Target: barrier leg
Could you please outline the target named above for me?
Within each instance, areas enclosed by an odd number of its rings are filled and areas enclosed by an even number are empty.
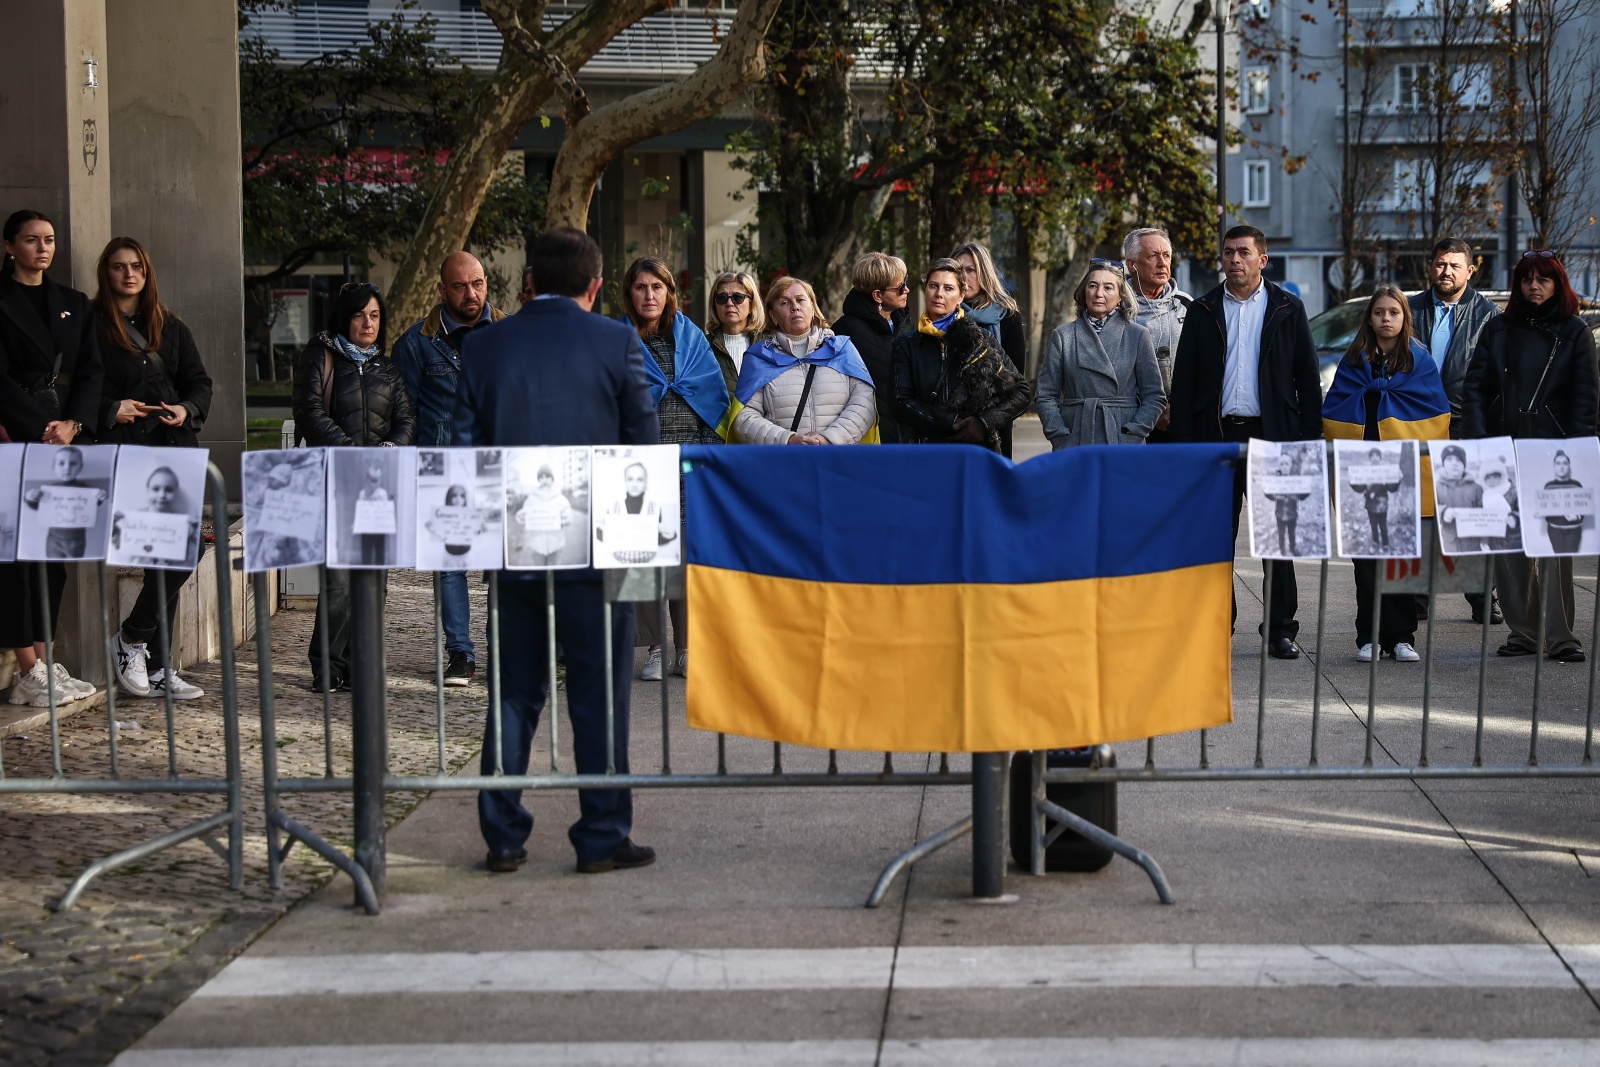
[[[1003,896],[1005,868],[1004,810],[1005,753],[975,753],[972,757],[973,850],[972,857],[973,897],[984,899],[995,899]]]
[[[1046,800],[1036,800],[1037,810],[1059,824],[1051,840],[1064,829],[1069,829],[1135,863],[1145,870],[1156,890],[1161,903],[1169,905],[1175,903],[1170,888],[1157,862],[1146,853],[1089,821]]]
[[[968,816],[919,843],[890,862],[880,875],[866,902],[866,907],[875,908],[879,906],[895,878],[903,871],[919,860],[947,846],[973,830],[974,819]]]
[[[386,858],[384,797],[387,762],[383,658],[382,571],[356,570],[351,572],[352,621],[351,652],[354,830],[354,859],[367,873],[377,901],[383,900],[386,878]]]

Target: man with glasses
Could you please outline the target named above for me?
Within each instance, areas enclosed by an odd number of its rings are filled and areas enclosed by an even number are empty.
[[[438,288],[442,300],[424,318],[407,329],[394,346],[393,355],[402,375],[418,419],[417,445],[425,447],[449,446],[452,442],[452,422],[463,341],[469,332],[506,317],[488,304],[486,275],[480,260],[464,251],[448,255],[441,266]],[[470,634],[470,611],[466,571],[452,571],[441,574],[440,591],[447,660],[443,684],[459,688],[470,684],[475,673],[475,650]]]
[[[1173,253],[1167,230],[1157,227],[1142,227],[1129,232],[1122,243],[1122,255],[1127,274],[1132,284],[1138,309],[1135,321],[1149,331],[1154,345],[1164,391],[1170,395],[1172,380],[1172,364],[1187,312],[1194,297],[1178,289],[1173,278]],[[1170,414],[1164,411],[1148,441],[1154,443],[1166,440]]]
[[[1169,397],[1170,439],[1174,442],[1246,442],[1253,438],[1274,441],[1320,440],[1323,432],[1318,358],[1303,305],[1295,296],[1261,276],[1268,260],[1265,234],[1253,226],[1236,226],[1226,231],[1221,252],[1225,282],[1194,301],[1180,335]],[[1271,567],[1272,587],[1268,615],[1269,652],[1274,658],[1297,659],[1297,592],[1292,561],[1280,560],[1263,562]],[[1236,538],[1246,481],[1243,463],[1236,467],[1233,503],[1233,525]]]

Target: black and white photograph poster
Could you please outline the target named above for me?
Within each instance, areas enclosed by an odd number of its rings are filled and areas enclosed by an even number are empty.
[[[427,571],[498,570],[502,565],[504,546],[504,486],[502,449],[449,448],[419,448],[417,454],[416,513],[416,568]]]
[[[21,501],[22,470],[25,445],[13,443],[0,443],[0,563],[11,562],[16,558],[18,524]]]
[[[574,447],[533,447],[505,449],[505,540],[506,566],[510,569],[567,569],[588,567],[591,505],[591,449],[586,446]]]
[[[1523,546],[1523,522],[1519,513],[1515,450],[1510,437],[1491,438],[1430,443],[1430,453],[1436,515],[1442,555],[1458,556],[1521,551]]]
[[[414,505],[416,485],[416,449],[408,447],[339,447],[327,449],[329,470],[327,505],[328,566],[338,569],[389,569],[414,567],[415,547]]]
[[[112,529],[107,561],[114,565],[174,569],[192,569],[198,563],[201,541],[201,521],[206,485],[207,450],[202,448],[157,448],[124,444],[118,454],[112,496]]]
[[[326,561],[326,515],[325,448],[246,451],[242,457],[242,472],[245,570],[250,573],[302,566],[319,566]]]
[[[1284,559],[1321,559],[1330,556],[1329,494],[1325,444],[1321,441],[1272,442],[1254,439],[1249,442],[1247,499],[1251,555],[1257,558]]]
[[[1420,557],[1421,533],[1420,452],[1416,441],[1371,441],[1335,440],[1334,473],[1336,483],[1338,554],[1350,558],[1411,559]]]
[[[678,566],[683,560],[680,514],[679,446],[675,445],[607,446],[593,448],[593,549],[596,568],[665,567]]]
[[[105,559],[110,529],[110,497],[118,450],[116,445],[95,446],[28,444],[25,452],[18,529],[17,559],[61,561]]]
[[[1522,513],[1526,518],[1523,539],[1525,554],[1530,557],[1591,556],[1600,553],[1600,535],[1596,526],[1596,487],[1600,485],[1600,439],[1590,436],[1571,439],[1519,439],[1515,445]]]

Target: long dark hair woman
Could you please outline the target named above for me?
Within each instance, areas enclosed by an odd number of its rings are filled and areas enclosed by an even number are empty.
[[[145,248],[132,237],[116,237],[103,250],[96,266],[97,291],[93,300],[98,344],[105,368],[98,415],[98,437],[103,442],[166,447],[195,447],[211,402],[212,381],[204,367],[191,331],[160,300],[153,264]],[[170,689],[173,699],[197,699],[204,691],[179,677],[161,640],[161,614],[164,610],[169,632],[181,589],[193,571],[167,569],[159,580],[155,568],[146,568],[139,596],[113,641],[115,674],[121,688],[133,696],[163,696]],[[165,602],[159,592],[164,580]]]
[[[1578,313],[1580,301],[1559,258],[1546,249],[1526,252],[1513,271],[1511,295],[1504,315],[1490,320],[1480,333],[1462,389],[1463,431],[1465,437],[1578,438],[1595,436],[1600,409],[1594,338]],[[1496,554],[1496,584],[1502,610],[1512,635],[1497,651],[1503,656],[1521,656],[1541,652],[1561,662],[1582,662],[1585,656],[1573,628],[1572,556],[1533,560],[1519,554]],[[1537,632],[1541,600],[1545,604],[1546,648],[1539,650]]]
[[[1451,409],[1440,376],[1427,347],[1415,338],[1411,309],[1404,292],[1392,285],[1379,285],[1367,303],[1358,333],[1340,364],[1323,405],[1325,437],[1374,441],[1397,439],[1448,439]],[[1417,597],[1409,594],[1384,595],[1378,607],[1378,640],[1375,648],[1372,635],[1373,597],[1378,565],[1377,559],[1353,559],[1357,605],[1356,630],[1357,660],[1368,663],[1374,655],[1388,655],[1400,662],[1417,662],[1421,658],[1414,648],[1418,617]],[[1401,488],[1398,481],[1363,482],[1359,486],[1375,546],[1386,547],[1388,542],[1388,514],[1392,496]],[[1274,498],[1280,519],[1299,509],[1297,499]],[[1431,486],[1425,477],[1422,498],[1424,516],[1431,514]]]
[[[332,300],[327,328],[312,340],[299,357],[294,377],[293,400],[296,430],[310,446],[346,447],[407,446],[415,442],[417,422],[398,366],[386,355],[386,317],[378,287],[369,283],[347,283]],[[348,688],[348,654],[351,605],[348,570],[325,569],[324,589],[326,598],[311,637],[309,653],[315,690]],[[322,661],[322,629],[328,630],[328,663]]]
[[[0,422],[11,442],[67,445],[92,440],[101,389],[102,369],[89,297],[45,276],[55,253],[55,232],[50,219],[35,210],[20,210],[7,217],[3,227],[5,254],[0,269]],[[67,572],[63,563],[51,562],[43,566],[49,610],[48,626],[41,605],[39,563],[0,564],[0,648],[15,649],[18,675],[8,697],[10,704],[48,707],[51,680],[45,665],[45,643],[58,621]],[[92,684],[74,679],[58,661],[53,678],[57,701],[80,699],[96,691]]]

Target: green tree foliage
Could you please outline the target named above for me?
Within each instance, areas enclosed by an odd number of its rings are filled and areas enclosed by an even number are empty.
[[[290,275],[321,254],[395,252],[414,236],[477,89],[458,59],[435,45],[433,19],[404,19],[399,14],[366,27],[367,40],[357,47],[330,52],[298,64],[288,64],[259,37],[240,35],[243,150],[244,241],[252,257],[275,263],[269,278]],[[497,177],[471,231],[472,246],[495,248],[538,228],[544,212],[544,184],[507,169]],[[241,23],[247,25],[250,12],[272,4],[241,0]],[[404,145],[403,150],[369,150],[372,145]]]

